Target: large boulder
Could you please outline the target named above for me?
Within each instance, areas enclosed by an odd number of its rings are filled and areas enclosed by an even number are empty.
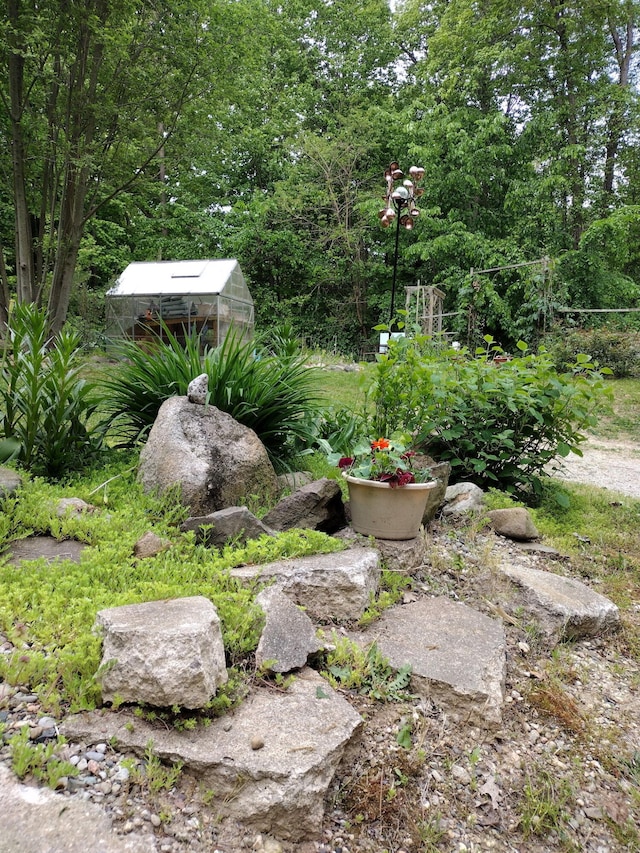
[[[156,491],[162,493],[176,484],[180,485],[182,503],[190,508],[193,515],[203,515],[232,506],[242,505],[244,498],[251,496],[264,503],[272,502],[278,491],[277,477],[263,444],[254,432],[214,406],[204,406],[189,402],[188,397],[173,397],[163,402],[140,457],[138,478],[146,492]]]
[[[159,707],[179,706],[191,709],[203,708],[227,678],[220,621],[214,605],[202,596],[126,605],[98,611],[95,627],[103,634],[103,655],[97,679],[101,684],[103,701],[114,701],[118,696],[122,701],[144,703]]]

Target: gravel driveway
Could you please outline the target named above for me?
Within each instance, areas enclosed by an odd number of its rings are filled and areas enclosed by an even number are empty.
[[[552,474],[560,478],[605,488],[640,499],[640,445],[636,443],[615,441],[598,438],[591,438],[583,444],[583,457],[571,453],[567,458],[559,460],[560,468]]]

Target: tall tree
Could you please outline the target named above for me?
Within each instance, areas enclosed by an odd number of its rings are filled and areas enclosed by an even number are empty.
[[[212,47],[225,39],[226,27],[221,5],[175,0],[89,0],[82,4],[57,0],[41,3],[30,0],[8,0],[8,13],[0,34],[0,62],[7,84],[0,91],[3,106],[0,135],[10,153],[1,166],[15,213],[13,242],[2,234],[0,318],[7,313],[8,270],[14,268],[17,300],[41,303],[47,298],[52,332],[59,331],[66,318],[84,226],[103,204],[125,190],[148,168],[174,131],[187,102],[213,85]],[[215,53],[224,67],[233,61],[233,50]]]

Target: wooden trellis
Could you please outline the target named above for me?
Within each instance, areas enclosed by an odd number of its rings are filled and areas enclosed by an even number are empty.
[[[407,322],[412,322],[419,327],[424,335],[435,335],[442,332],[443,309],[445,293],[435,286],[418,285],[405,287],[406,298],[405,303],[405,309],[407,313]]]

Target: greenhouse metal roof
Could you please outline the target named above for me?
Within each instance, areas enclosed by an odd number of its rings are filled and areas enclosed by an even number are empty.
[[[112,288],[107,292],[107,296],[135,296],[163,294],[221,294],[234,273],[244,279],[238,263],[236,259],[207,259],[201,260],[146,262],[131,262],[118,278]]]

